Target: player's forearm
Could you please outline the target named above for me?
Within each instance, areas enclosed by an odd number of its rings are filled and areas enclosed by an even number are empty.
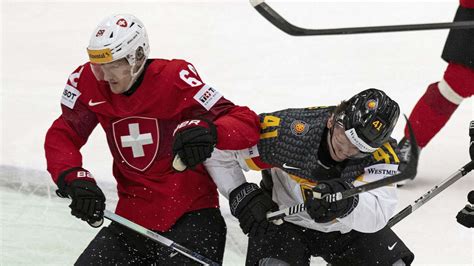
[[[260,136],[260,126],[258,116],[247,107],[235,106],[226,115],[222,116],[215,120],[215,124],[217,128],[218,137],[217,148],[224,150],[239,150],[251,147],[257,144]]]
[[[75,132],[65,121],[62,117],[61,117],[56,120],[48,131],[46,135],[44,146],[47,163],[47,168],[56,183],[60,173],[70,168],[82,166],[82,156],[79,150],[85,144],[85,140],[78,136]]]
[[[237,160],[235,160],[237,151],[226,151],[215,149],[212,155],[209,159],[204,162],[205,167],[215,183],[220,193],[228,199],[230,192],[247,181],[240,166]]]

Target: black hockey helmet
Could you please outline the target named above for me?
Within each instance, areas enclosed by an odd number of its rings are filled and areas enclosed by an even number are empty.
[[[341,124],[344,128],[346,135],[353,144],[363,153],[372,153],[386,142],[389,138],[397,122],[400,112],[399,105],[382,91],[377,89],[372,88],[363,91],[355,95],[347,101],[342,103],[344,108],[335,114],[335,122]]]

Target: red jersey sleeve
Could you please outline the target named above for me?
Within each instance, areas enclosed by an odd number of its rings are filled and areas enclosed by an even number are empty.
[[[82,71],[82,67],[78,67],[70,76],[65,87],[61,100],[61,105],[62,113],[60,117],[54,121],[52,125],[47,132],[44,145],[47,164],[47,168],[52,176],[53,180],[57,183],[59,175],[64,171],[74,167],[82,167],[82,157],[80,149],[86,142],[91,133],[98,123],[96,115],[91,111],[79,99],[81,94],[80,87],[80,76]]]
[[[465,8],[470,8],[470,9],[474,8],[474,0],[460,0],[460,5]]]
[[[247,107],[237,106],[230,101],[223,97],[221,93],[209,85],[204,83],[193,65],[180,59],[177,68],[177,73],[174,85],[179,92],[185,95],[178,98],[187,100],[181,104],[182,120],[202,117],[207,119],[213,121],[217,128],[217,148],[225,150],[235,150],[244,149],[256,145],[259,139],[260,129],[259,117],[251,110]]]

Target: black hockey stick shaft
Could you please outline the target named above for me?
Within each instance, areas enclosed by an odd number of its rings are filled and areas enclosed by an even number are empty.
[[[118,223],[157,242],[163,245],[171,248],[182,254],[187,257],[195,261],[204,265],[210,265],[214,266],[221,265],[195,252],[184,247],[161,235],[155,232],[133,222],[125,218],[107,210],[104,210],[104,217],[110,220]]]
[[[363,27],[336,28],[326,29],[309,29],[296,26],[290,23],[269,6],[264,0],[249,0],[255,9],[272,24],[289,35],[296,36],[306,36],[329,35],[359,34],[366,33],[402,32],[407,31],[433,30],[446,29],[459,29],[474,28],[474,21],[461,21],[457,22],[435,23],[412,24],[402,25],[373,26]]]
[[[474,167],[474,161],[471,161],[464,166],[446,179],[431,189],[416,200],[413,203],[402,210],[397,214],[390,219],[387,225],[389,227],[393,226],[409,215],[441,192],[471,171]]]

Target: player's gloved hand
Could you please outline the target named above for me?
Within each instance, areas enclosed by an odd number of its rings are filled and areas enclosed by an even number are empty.
[[[272,201],[272,199],[263,193],[263,192],[256,184],[250,183],[245,183],[234,189],[230,194],[229,199],[231,213],[239,220],[240,226],[244,234],[249,234],[249,236],[255,237],[262,236],[275,230],[277,225],[276,225],[266,219],[266,214],[271,211],[277,211],[278,207],[276,203]]]
[[[68,197],[72,199],[70,206],[72,215],[80,219],[88,222],[91,226],[96,227],[101,225],[101,220],[102,222],[105,208],[105,196],[88,171],[82,168],[73,168],[62,173],[59,178],[58,183],[59,189],[55,192],[61,197]]]
[[[469,228],[473,228],[474,226],[474,191],[471,191],[468,195],[468,201],[472,204],[468,204],[460,211],[459,211],[456,217],[457,221],[462,225]]]
[[[193,168],[197,165],[203,162],[208,158],[211,157],[212,152],[217,142],[217,134],[215,125],[212,122],[198,119],[193,120],[188,120],[183,122],[176,128],[174,133],[173,154],[174,157],[179,156],[179,158],[184,165],[184,169],[179,169],[174,163],[173,166],[174,170],[183,171],[187,167]]]
[[[307,212],[314,221],[318,223],[326,223],[331,221],[337,218],[341,218],[346,216],[352,212],[358,203],[358,196],[354,196],[349,198],[338,201],[332,202],[328,202],[329,198],[317,199],[312,197],[307,199],[305,203]],[[321,194],[322,195],[332,194],[350,189],[354,187],[352,183],[339,179],[333,179],[319,182],[318,185],[313,188],[313,191]]]

